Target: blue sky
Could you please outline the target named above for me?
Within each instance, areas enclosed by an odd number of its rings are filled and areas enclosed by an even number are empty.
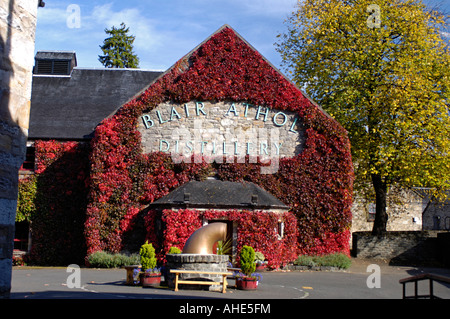
[[[38,10],[38,19],[36,33],[36,50],[61,50],[76,51],[79,67],[102,67],[97,56],[102,53],[99,47],[106,36],[104,29],[119,25],[123,21],[130,29],[130,33],[136,36],[134,45],[135,53],[140,57],[140,67],[144,69],[165,70],[200,43],[224,24],[229,24],[264,56],[278,68],[282,60],[275,49],[276,35],[287,30],[284,21],[295,9],[297,0],[139,0],[45,0],[45,7]],[[441,4],[444,9],[450,12],[450,0],[425,0],[426,3]],[[74,9],[79,9],[79,20],[73,19],[77,13]]]
[[[297,0],[147,0],[143,1],[131,0],[124,1],[102,0],[81,1],[73,0],[45,0],[45,7],[38,10],[38,19],[36,33],[36,50],[61,50],[76,51],[79,67],[102,67],[97,56],[102,53],[99,47],[106,36],[104,29],[119,25],[123,21],[130,29],[130,33],[136,36],[134,47],[135,53],[140,57],[140,67],[144,69],[165,70],[200,43],[224,24],[228,24],[240,34],[278,68],[281,60],[275,49],[276,36],[286,29],[283,23],[295,8]],[[79,25],[74,18],[73,4],[78,6],[80,14]]]

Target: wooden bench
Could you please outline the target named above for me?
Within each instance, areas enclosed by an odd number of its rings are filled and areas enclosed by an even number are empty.
[[[223,272],[203,271],[185,270],[171,269],[170,272],[175,274],[175,287],[174,291],[178,291],[178,284],[187,284],[210,285],[218,285],[223,284],[222,293],[226,293],[227,281],[226,277],[230,275],[232,275],[232,273],[228,272]],[[222,282],[206,281],[181,280],[179,280],[179,274],[202,274],[217,275],[221,275],[223,279],[222,278]]]

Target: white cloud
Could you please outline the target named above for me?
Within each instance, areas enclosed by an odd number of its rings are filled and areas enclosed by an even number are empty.
[[[269,58],[277,59],[273,46],[277,33],[282,26],[283,21],[294,8],[297,0],[289,0],[220,0],[173,0],[162,2],[153,0],[141,1],[132,0],[126,1],[102,0],[79,1],[81,19],[79,28],[69,28],[66,23],[70,13],[66,11],[68,6],[77,1],[71,0],[48,1],[45,7],[38,10],[38,19],[36,37],[36,50],[73,50],[77,52],[79,67],[101,67],[97,56],[102,53],[99,48],[106,36],[104,28],[118,27],[123,21],[130,29],[130,33],[135,36],[134,49],[140,60],[140,67],[165,70],[225,23],[229,24],[245,37],[253,45]]]
[[[137,7],[123,8],[116,10],[112,3],[94,7],[92,13],[88,19],[90,23],[94,24],[97,30],[102,30],[102,35],[99,44],[102,42],[106,35],[103,30],[114,26],[118,27],[123,21],[130,30],[129,33],[135,36],[134,49],[140,60],[140,67],[150,69],[165,70],[172,64],[190,50],[191,46],[183,47],[186,43],[181,34],[187,30],[183,27],[179,27],[175,30],[169,27],[173,24],[168,17],[164,17],[159,21],[147,16],[151,16]],[[189,26],[188,30],[192,30],[193,26]]]
[[[136,8],[126,8],[116,11],[115,11],[112,3],[103,5],[94,7],[88,19],[97,29],[101,28],[102,32],[106,28],[111,28],[112,26],[119,27],[122,22],[126,24],[126,26],[130,28],[130,34],[133,34],[136,38],[134,43],[135,49],[150,50],[155,50],[161,43],[162,35],[155,30],[153,21],[142,14],[140,10]]]
[[[123,21],[130,29],[130,34],[136,36],[134,47],[139,56],[161,49],[162,41],[163,37],[162,32],[157,32],[154,27],[154,22],[136,8],[116,8],[113,3],[108,3],[91,7],[87,5],[80,5],[80,23],[79,28],[71,28],[67,22],[72,12],[66,10],[71,3],[68,2],[46,7],[38,10],[38,19],[36,37],[36,50],[75,50],[79,56],[90,57],[89,60],[78,60],[80,66],[99,67],[98,56],[101,52],[99,48],[106,36],[104,30],[113,26],[118,27]],[[141,57],[141,62],[146,62]],[[85,53],[90,51],[90,55]]]
[[[67,16],[66,7],[68,6],[65,6],[60,3],[58,6],[52,6],[44,8],[40,8],[38,9],[37,18],[37,24],[38,26],[45,25],[54,25],[65,24],[66,22]]]

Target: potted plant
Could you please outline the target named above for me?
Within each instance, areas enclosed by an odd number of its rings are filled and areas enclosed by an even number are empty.
[[[241,270],[242,274],[236,276],[236,285],[238,289],[247,290],[252,290],[256,289],[261,278],[259,274],[254,273],[256,268],[255,256],[255,252],[253,248],[249,246],[244,245],[240,252],[240,258]]]
[[[174,275],[172,274],[170,274],[170,270],[167,266],[167,264],[166,265],[161,267],[161,271],[163,276],[164,276],[164,284],[168,285],[169,283],[169,277],[171,277],[171,275],[174,279]],[[166,255],[178,254],[181,254],[182,252],[180,248],[173,246],[172,245]],[[167,257],[165,261],[167,263]],[[173,278],[172,281],[174,280]]]
[[[157,261],[156,257],[155,250],[152,245],[147,242],[141,246],[139,254],[140,254],[140,260],[143,272],[141,276],[142,287],[152,287],[159,286],[161,281],[161,274],[160,269],[156,267]]]
[[[256,270],[264,270],[266,266],[265,258],[263,254],[260,252],[255,252],[255,258],[256,266]]]
[[[219,255],[227,255],[231,253],[232,247],[232,241],[229,239],[225,241],[219,241],[215,244],[216,248],[216,254]]]
[[[124,267],[126,270],[126,284],[129,285],[138,285],[140,282],[140,274],[141,266],[139,265],[129,265]]]
[[[170,247],[170,248],[168,252],[168,254],[181,254],[181,250],[177,247],[174,246]]]

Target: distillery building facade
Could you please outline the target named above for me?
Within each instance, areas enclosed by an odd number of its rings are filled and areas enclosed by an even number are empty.
[[[164,255],[172,246],[182,248],[191,234],[201,226],[218,221],[227,223],[234,261],[242,245],[249,245],[263,253],[270,267],[277,268],[293,260],[300,254],[316,254],[338,252],[349,253],[350,245],[353,171],[347,132],[331,117],[292,83],[234,30],[226,24],[164,72],[133,69],[84,69],[78,67],[75,52],[38,52],[34,70],[28,159],[24,165],[24,181],[35,184],[37,201],[31,220],[30,258],[40,264],[61,264],[79,262],[95,251],[134,252],[147,240],[156,247],[160,261],[164,262]]]

